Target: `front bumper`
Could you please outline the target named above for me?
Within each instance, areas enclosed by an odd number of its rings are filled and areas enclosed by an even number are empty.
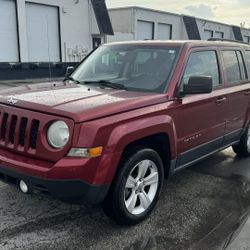
[[[52,196],[54,198],[66,202],[76,204],[87,204],[92,205],[101,203],[107,195],[110,185],[95,185],[89,184],[81,180],[54,180],[37,177],[32,176],[25,174],[0,166],[0,181],[6,182],[6,183],[14,185],[18,187],[20,180],[24,181],[28,184],[30,192],[40,195]]]

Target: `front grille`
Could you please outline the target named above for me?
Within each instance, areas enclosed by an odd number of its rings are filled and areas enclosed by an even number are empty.
[[[13,114],[6,113],[2,113],[1,115],[0,122],[0,132],[1,132],[0,136],[1,142],[0,140],[1,145],[16,147],[23,147],[30,148],[35,150],[37,147],[37,142],[39,129],[40,125],[40,121],[36,119],[32,119],[30,120],[26,117],[18,117],[17,115]]]
[[[47,127],[56,120],[64,120],[69,126],[71,128],[70,132],[72,135],[74,123],[73,120],[58,117],[54,115],[46,114],[40,111],[33,111],[31,110],[8,105],[0,104],[0,158],[4,155],[11,160],[24,161],[30,164],[34,160],[41,160],[40,165],[46,168],[51,167],[53,163],[63,158],[70,148],[70,144],[55,153],[55,150],[48,145],[46,138]]]

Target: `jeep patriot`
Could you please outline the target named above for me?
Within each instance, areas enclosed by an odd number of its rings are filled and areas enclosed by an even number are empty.
[[[34,193],[40,195],[47,195],[66,202],[85,204],[96,204],[101,203],[106,214],[121,224],[133,225],[146,218],[156,205],[164,178],[168,178],[177,172],[210,155],[231,146],[236,154],[245,157],[250,155],[250,46],[242,43],[219,41],[143,41],[106,44],[101,46],[90,54],[66,77],[64,81],[23,86],[1,91],[0,96],[0,180],[16,186],[24,193]]]

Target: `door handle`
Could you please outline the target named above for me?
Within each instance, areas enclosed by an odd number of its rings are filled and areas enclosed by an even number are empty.
[[[226,97],[219,97],[215,102],[216,104],[220,104],[228,100],[227,99]]]
[[[250,90],[249,90],[245,92],[244,95],[246,96],[250,95]]]

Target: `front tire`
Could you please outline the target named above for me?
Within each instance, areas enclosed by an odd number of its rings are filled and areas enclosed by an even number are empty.
[[[250,123],[249,123],[246,130],[245,131],[241,138],[239,143],[235,145],[232,146],[233,150],[238,156],[243,157],[249,157],[250,155]]]
[[[111,187],[111,189],[103,205],[104,212],[119,224],[126,225],[133,225],[138,223],[147,218],[155,206],[157,202],[162,185],[164,173],[162,160],[157,152],[151,149],[137,148],[133,153],[129,153],[122,159],[120,169]]]

